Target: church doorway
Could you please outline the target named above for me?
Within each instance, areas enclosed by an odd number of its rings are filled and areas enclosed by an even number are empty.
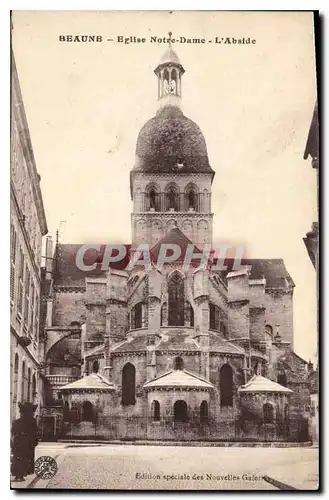
[[[93,406],[91,402],[87,401],[85,401],[82,406],[82,421],[92,422],[93,418]]]
[[[182,400],[179,400],[175,402],[174,407],[174,421],[179,422],[186,422],[187,420],[187,406],[186,402]]]

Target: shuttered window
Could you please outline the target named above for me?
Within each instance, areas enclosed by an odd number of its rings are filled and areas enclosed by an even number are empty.
[[[11,225],[11,238],[10,242],[11,246],[11,255],[10,286],[10,297],[11,301],[15,302],[15,294],[16,272],[16,256],[17,238],[15,229],[13,225]]]
[[[35,289],[34,284],[32,279],[31,279],[30,298],[31,311],[29,325],[32,333],[32,337],[35,338]]]
[[[18,311],[21,315],[22,312],[23,306],[23,288],[24,268],[24,255],[22,249],[20,249],[19,267],[18,286],[18,302],[17,307],[18,305]]]
[[[27,327],[29,326],[29,322],[30,296],[30,272],[27,266],[25,268],[25,284],[24,305],[24,322]]]
[[[35,289],[35,307],[34,305],[35,313],[35,324],[34,333],[35,331],[34,337],[35,335],[35,340],[38,341],[39,337],[39,316],[40,312],[39,305],[39,297],[37,292]]]

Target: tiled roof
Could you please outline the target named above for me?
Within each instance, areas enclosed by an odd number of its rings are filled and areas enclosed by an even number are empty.
[[[93,373],[73,382],[66,385],[60,388],[60,390],[69,391],[76,391],[89,389],[102,390],[113,390],[114,388],[113,384],[97,373]]]
[[[100,253],[96,250],[91,249],[86,252],[84,258],[85,265],[90,265],[97,262],[97,268],[92,271],[83,271],[78,268],[76,264],[76,255],[83,244],[59,244],[57,248],[58,257],[54,262],[54,285],[63,286],[84,287],[86,277],[105,276],[105,271],[101,270],[102,261],[105,249],[105,245],[101,245]],[[257,279],[266,278],[266,288],[286,288],[288,283],[289,286],[294,286],[294,282],[286,269],[283,259],[243,259],[242,264],[251,266],[251,270],[250,279]],[[152,262],[156,262],[159,254],[161,244],[169,243],[178,245],[181,249],[181,257],[184,258],[188,245],[193,244],[184,234],[179,228],[175,227],[160,240],[154,245],[150,252]],[[126,245],[126,256],[122,261],[116,262],[111,264],[111,269],[124,270],[127,266],[129,262],[131,245]],[[224,264],[228,267],[227,271],[223,272],[224,276],[232,270],[234,259],[227,259]],[[192,266],[198,267],[200,264],[200,259],[192,259]],[[193,253],[203,253],[194,245]]]
[[[105,348],[104,344],[101,344],[85,352],[87,357],[94,356],[99,354],[103,354],[105,349]]]
[[[245,350],[241,347],[234,344],[226,340],[221,337],[214,335],[210,335],[209,344],[210,342],[210,352],[232,353],[244,354]]]
[[[56,249],[57,257],[54,261],[54,284],[61,286],[73,286],[80,287],[85,285],[85,278],[105,275],[105,271],[101,269],[103,257],[105,249],[105,245],[100,245],[100,251],[93,249],[87,250],[84,255],[84,261],[85,265],[90,265],[97,263],[96,269],[91,271],[83,271],[77,266],[76,261],[77,253],[84,244],[59,244]],[[130,253],[130,245],[125,245],[127,251],[126,256],[122,261],[111,263],[110,267],[113,269],[125,269],[129,263]]]
[[[293,391],[271,380],[260,375],[254,375],[247,383],[239,388],[239,392],[248,393],[262,393],[266,392],[270,393],[274,392],[279,393],[292,393]]]
[[[112,352],[116,353],[117,352],[123,352],[146,351],[147,341],[147,336],[146,334],[142,334],[135,337],[129,337],[121,343],[112,349]]]
[[[144,384],[144,388],[172,387],[173,388],[177,387],[184,388],[204,389],[207,388],[209,389],[214,387],[211,383],[200,377],[192,373],[185,370],[173,370],[166,373]]]
[[[183,262],[186,254],[187,249],[189,245],[193,245],[193,253],[202,254],[202,253],[184,233],[177,227],[173,227],[170,231],[153,246],[150,251],[150,256],[152,261],[157,262],[160,249],[161,245],[168,244],[173,244],[178,246],[181,250],[180,257],[175,262]],[[191,264],[196,266],[196,267],[200,265],[200,259],[192,259]]]
[[[286,288],[288,283],[289,286],[295,286],[293,281],[285,266],[283,259],[279,258],[280,259],[242,259],[241,264],[251,266],[250,279],[261,279],[265,277],[266,281],[266,288]],[[234,261],[233,259],[225,259],[225,265],[229,268],[225,272],[225,276],[232,270]]]
[[[174,50],[173,50],[171,44],[166,50],[161,59],[158,65],[159,66],[164,65],[162,64],[172,63],[181,66],[181,62],[180,62],[179,58]]]
[[[156,346],[156,350],[167,350],[190,351],[200,351],[200,348],[197,342],[191,337],[189,333],[185,333],[184,330],[177,330],[179,331],[173,329],[172,331],[167,331],[162,337],[160,341]]]

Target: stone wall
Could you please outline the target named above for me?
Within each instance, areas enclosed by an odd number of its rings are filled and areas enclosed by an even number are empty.
[[[59,326],[67,326],[71,324],[71,322],[76,321],[80,323],[85,321],[86,316],[85,297],[85,292],[78,290],[80,291],[57,291],[55,295],[54,320],[54,325]]]
[[[250,331],[249,312],[249,302],[246,300],[240,300],[242,301],[231,302],[229,303],[228,314],[228,335],[230,339],[248,339]]]
[[[147,379],[146,352],[142,353],[127,353],[123,355],[111,355],[111,380],[117,388],[118,404],[111,408],[111,414],[115,416],[117,415],[126,416],[144,416],[146,411],[146,407],[145,403],[146,399],[146,395],[143,387]],[[135,385],[136,389],[136,401],[135,405],[125,406],[121,405],[122,383],[122,372],[123,368],[126,363],[130,363],[135,367],[136,373]]]
[[[132,216],[132,242],[139,244],[142,242],[147,242],[151,244],[155,244],[159,240],[176,224],[178,228],[182,230],[190,240],[201,246],[205,243],[211,243],[212,239],[212,219],[213,215],[211,212],[211,175],[207,174],[170,174],[170,176],[153,174],[137,174],[134,176],[133,189],[133,198],[134,204]],[[187,211],[185,205],[185,190],[191,183],[195,185],[199,194],[198,196],[200,203],[200,211]],[[169,184],[175,186],[179,194],[178,197],[179,211],[166,211],[164,204],[165,197],[164,193],[166,188]],[[160,196],[160,211],[147,210],[146,191],[151,184],[156,187],[157,192],[162,193]]]
[[[272,326],[274,334],[276,329],[276,325],[279,325],[279,332],[283,340],[291,343],[293,348],[293,296],[292,292],[286,292],[282,291],[276,292],[271,292],[267,291],[265,295],[265,305],[266,309],[265,314],[265,322]]]

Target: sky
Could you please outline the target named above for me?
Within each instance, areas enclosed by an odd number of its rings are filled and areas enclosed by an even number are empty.
[[[142,126],[157,110],[157,82],[154,69],[168,46],[164,43],[150,43],[150,36],[166,37],[171,30],[174,38],[206,38],[206,44],[175,43],[174,48],[186,70],[182,80],[182,105],[184,113],[199,125],[205,137],[210,164],[215,172],[212,194],[212,210],[214,214],[213,240],[243,244],[250,258],[282,258],[296,285],[294,293],[294,350],[305,359],[315,360],[317,338],[315,273],[302,239],[317,219],[316,176],[309,160],[302,160],[316,97],[315,51],[312,14],[307,12],[64,12],[13,12],[13,47],[37,168],[41,176],[41,186],[49,232],[54,238],[56,229],[61,228],[60,238],[63,243],[114,242],[128,243],[131,239],[130,218],[132,207],[129,189],[129,172],[133,168],[137,135]],[[101,43],[59,42],[59,35],[96,35],[104,37]],[[215,44],[215,36],[256,39],[256,44]],[[117,36],[147,38],[145,43],[117,43]]]

